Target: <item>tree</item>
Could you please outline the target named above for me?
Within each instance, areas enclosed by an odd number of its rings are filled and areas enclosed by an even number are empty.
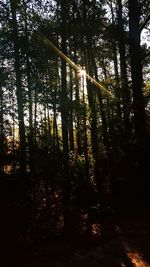
[[[68,158],[69,154],[68,133],[68,94],[67,90],[66,71],[66,63],[63,59],[61,62],[61,89],[62,87],[61,94],[61,109],[62,129],[63,150],[64,154],[64,183],[63,194],[63,198],[64,206],[63,204],[64,212],[64,233],[68,233],[70,230],[70,181],[68,169]],[[66,0],[61,2],[61,45],[62,51],[66,56],[67,52],[67,42],[66,44],[67,36],[66,38],[67,30],[67,4]]]
[[[143,79],[142,68],[141,57],[140,36],[140,7],[139,2],[138,0],[134,0],[134,1],[129,0],[129,26],[130,44],[130,48],[131,68],[132,86],[133,96],[134,116],[135,128],[136,140],[138,144],[138,145],[142,145],[144,140],[146,136],[146,119],[144,102],[142,89],[143,87]]]
[[[16,13],[17,7],[17,2],[15,2],[12,0],[10,0],[11,11],[12,17],[12,36],[14,48],[14,64],[16,79],[16,91],[18,107],[18,115],[19,125],[20,145],[20,165],[21,173],[24,174],[25,174],[26,170],[26,141],[25,134],[24,115],[23,105],[22,86],[21,76],[20,63],[20,59],[19,44],[18,29]]]
[[[127,73],[126,54],[126,39],[124,28],[122,13],[122,1],[120,0],[118,0],[118,26],[119,44],[120,63],[121,79],[121,87],[123,102],[123,108],[124,126],[124,133],[125,131],[124,140],[125,146],[128,147],[129,141],[131,136],[130,129],[130,94],[129,90]]]

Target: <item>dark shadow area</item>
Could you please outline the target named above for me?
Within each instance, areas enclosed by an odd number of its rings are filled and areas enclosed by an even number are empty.
[[[61,191],[52,187],[48,189],[51,194],[51,199],[47,200],[42,195],[42,199],[44,198],[44,203],[42,207],[36,206],[37,202],[32,202],[22,197],[26,190],[21,191],[22,185],[17,184],[17,179],[12,181],[8,176],[6,181],[1,186],[0,208],[1,212],[0,229],[0,249],[1,253],[0,260],[0,266],[5,267],[12,265],[16,267],[46,267],[53,266],[72,267],[76,266],[95,267],[101,266],[105,267],[134,267],[134,261],[145,263],[144,267],[150,262],[150,258],[149,241],[150,237],[149,224],[150,222],[149,211],[140,209],[132,212],[123,211],[118,211],[110,214],[110,211],[100,212],[93,208],[88,212],[82,209],[80,216],[73,216],[75,225],[74,230],[66,239],[62,233],[60,225],[64,223],[60,220],[61,210]],[[45,190],[44,184],[40,182],[39,185],[41,189],[38,193],[38,205],[41,205],[39,197]],[[51,210],[47,209],[48,202],[51,206]],[[30,187],[27,187],[27,193]]]

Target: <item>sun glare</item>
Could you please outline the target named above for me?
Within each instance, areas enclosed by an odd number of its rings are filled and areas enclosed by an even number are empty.
[[[86,75],[86,71],[83,69],[81,69],[79,73],[81,77],[82,76],[85,76]]]

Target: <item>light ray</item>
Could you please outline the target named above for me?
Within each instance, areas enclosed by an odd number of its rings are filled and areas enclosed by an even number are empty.
[[[57,47],[46,37],[41,33],[39,31],[39,35],[43,38],[45,44],[49,46],[59,57],[60,55],[60,58],[64,60],[75,70],[80,73],[82,73],[83,70],[77,65],[68,57]],[[85,75],[88,80],[98,88],[102,91],[103,94],[105,94],[112,99],[113,99],[117,98],[107,89],[101,84],[93,78],[84,70]]]

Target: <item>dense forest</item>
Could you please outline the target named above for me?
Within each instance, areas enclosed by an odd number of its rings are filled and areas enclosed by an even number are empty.
[[[1,0],[0,5],[0,193],[2,216],[1,234],[5,228],[3,240],[8,236],[21,235],[24,243],[61,238],[74,240],[78,236],[79,244],[84,235],[85,240],[106,239],[121,228],[114,227],[117,218],[128,217],[128,214],[144,212],[148,210],[150,189],[150,76],[150,4],[149,0],[32,0]],[[126,260],[125,265],[112,265],[106,264],[106,266],[150,266],[148,265],[133,265]],[[81,263],[74,264],[54,265],[53,266],[77,266]],[[14,265],[17,266],[50,266],[46,265]],[[85,266],[99,266],[85,262]]]

